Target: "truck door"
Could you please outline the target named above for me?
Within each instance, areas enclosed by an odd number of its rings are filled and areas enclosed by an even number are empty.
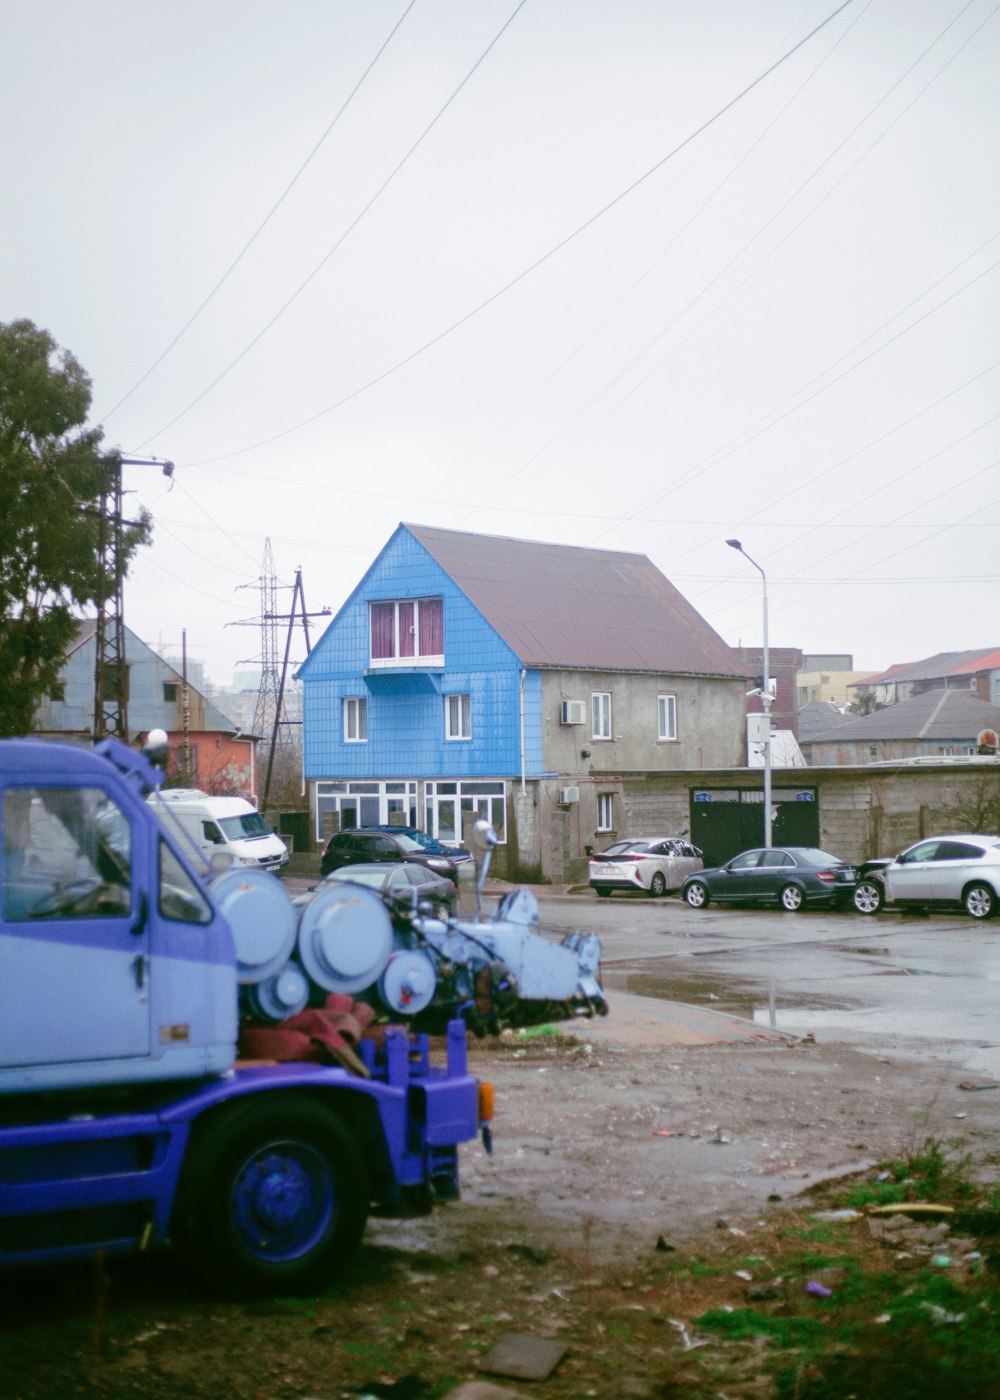
[[[102,787],[43,785],[8,786],[3,793],[2,815],[4,856],[0,908],[0,1023],[0,1066],[55,1064],[149,1055],[150,1041],[148,909],[133,873],[144,833]]]

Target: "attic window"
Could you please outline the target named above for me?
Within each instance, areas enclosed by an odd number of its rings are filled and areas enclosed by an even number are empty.
[[[179,688],[177,683],[163,682],[163,696],[164,702],[173,703],[177,702]]]
[[[443,629],[443,604],[440,598],[383,601],[370,603],[370,660],[372,668],[444,664]]]

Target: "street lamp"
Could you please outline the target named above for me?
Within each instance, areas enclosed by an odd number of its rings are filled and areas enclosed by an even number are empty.
[[[769,670],[767,584],[766,575],[762,567],[746,552],[738,539],[727,539],[726,544],[741,553],[761,574],[763,585],[763,674],[762,699],[765,721],[764,754],[764,789],[763,794],[764,816],[764,844],[767,849],[772,846],[771,787],[771,761],[770,714],[771,698]]]

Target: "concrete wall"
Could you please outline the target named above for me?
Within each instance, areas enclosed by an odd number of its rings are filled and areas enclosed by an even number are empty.
[[[875,762],[896,762],[910,758],[932,759],[942,757],[946,748],[951,748],[953,756],[966,756],[965,750],[975,750],[975,735],[964,739],[896,739],[830,740],[822,742],[803,741],[801,748],[809,766],[850,766]]]
[[[947,811],[992,774],[1000,784],[1000,762],[893,769],[869,768],[809,768],[808,783],[816,787],[820,818],[820,846],[854,863],[873,856],[892,855],[923,836],[953,828]],[[626,829],[618,832],[621,836],[647,831],[675,830],[682,835],[690,824],[690,790],[705,784],[705,773],[690,772],[667,775],[624,774],[621,785]],[[742,768],[712,774],[712,787],[760,787],[760,776]],[[776,785],[784,781],[785,770],[775,770],[773,777]]]
[[[874,673],[848,670],[841,671],[829,670],[800,670],[796,676],[797,703],[799,707],[815,702],[833,702],[839,704],[849,704],[857,697],[857,691],[849,689]]]

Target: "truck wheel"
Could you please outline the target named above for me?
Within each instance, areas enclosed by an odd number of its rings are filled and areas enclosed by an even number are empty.
[[[174,1215],[174,1240],[182,1255],[214,1290],[233,1298],[312,1291],[322,1288],[358,1246],[366,1223],[369,1201],[367,1173],[360,1147],[338,1114],[304,1095],[291,1096],[277,1091],[238,1104],[227,1114],[213,1117],[195,1129]]]
[[[853,892],[852,899],[855,909],[862,914],[870,915],[878,913],[882,908],[884,901],[884,894],[881,884],[875,880],[865,879],[857,883]]]

